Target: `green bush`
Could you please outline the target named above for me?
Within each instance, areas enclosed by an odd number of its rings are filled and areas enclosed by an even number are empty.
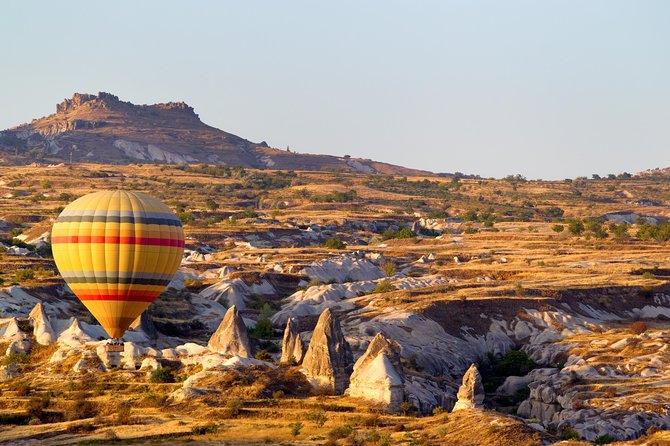
[[[396,287],[393,285],[387,280],[382,280],[377,284],[375,288],[370,294],[375,294],[388,292],[395,291]]]
[[[536,367],[534,361],[529,358],[525,351],[521,350],[510,350],[500,359],[495,368],[498,374],[506,376],[522,376],[526,374]]]
[[[256,339],[266,339],[274,337],[274,330],[272,322],[269,319],[265,318],[257,321],[255,326],[251,333],[252,337]]]
[[[553,232],[559,233],[563,232],[565,228],[564,225],[558,224],[553,224],[551,228]]]
[[[613,443],[615,441],[616,441],[614,438],[607,434],[605,434],[595,439],[593,443],[596,445],[601,445]]]
[[[347,438],[353,431],[352,426],[348,425],[344,425],[342,426],[338,426],[332,429],[328,433],[328,437],[332,440]]]
[[[307,420],[311,421],[312,422],[318,427],[323,427],[323,426],[327,420],[328,419],[325,411],[323,410],[316,410],[314,411],[308,412],[306,415]]]
[[[25,364],[29,362],[28,355],[20,353],[12,352],[0,359],[0,365],[19,364]]]
[[[396,239],[405,239],[412,238],[416,236],[412,231],[406,228],[397,231],[390,229],[385,231],[382,235],[383,240]]]
[[[568,232],[573,235],[578,236],[582,234],[584,232],[585,228],[584,224],[581,220],[577,219],[574,219],[569,221],[568,226]]]
[[[657,225],[646,223],[638,224],[638,230],[636,234],[636,237],[643,241],[652,241],[665,242],[670,240],[670,222],[664,222]]]
[[[296,437],[301,434],[300,433],[303,426],[303,423],[301,422],[297,422],[289,424],[289,426],[291,429],[291,434],[295,437]]]
[[[162,367],[164,368],[157,369],[152,372],[150,376],[150,382],[155,383],[172,383],[176,382],[174,373],[171,367]]]
[[[561,439],[564,440],[573,440],[578,441],[580,440],[580,436],[571,426],[567,426],[562,430],[561,435]]]
[[[346,244],[340,240],[338,239],[330,238],[326,241],[325,245],[327,249],[333,249],[342,250],[346,248]]]

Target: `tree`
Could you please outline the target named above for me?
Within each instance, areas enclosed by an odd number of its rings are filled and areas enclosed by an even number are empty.
[[[553,224],[551,228],[553,232],[559,233],[563,232],[565,228],[564,225],[560,224]]]
[[[577,219],[574,219],[568,222],[568,232],[573,235],[578,236],[582,234],[584,232],[585,228],[584,224],[581,220]]]

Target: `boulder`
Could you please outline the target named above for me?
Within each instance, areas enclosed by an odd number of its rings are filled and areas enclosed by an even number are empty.
[[[351,349],[342,332],[340,324],[333,314],[330,309],[326,309],[320,316],[314,331],[308,348],[303,360],[303,371],[313,386],[335,393],[340,394],[346,389],[352,369],[353,359]]]
[[[462,386],[461,384],[457,394],[458,400],[452,411],[454,411],[477,408],[483,408],[483,404],[485,393],[482,382],[482,378],[474,364],[473,363],[463,376]]]
[[[161,369],[162,367],[161,363],[154,357],[147,357],[142,360],[140,368],[141,371],[152,372],[155,370]]]
[[[387,338],[379,332],[369,345],[366,351],[354,365],[353,372],[350,380],[349,395],[383,403],[394,409],[398,409],[405,398],[404,391],[404,377],[400,357],[400,346],[395,342]]]
[[[282,355],[280,361],[282,363],[290,363],[292,362],[298,364],[302,361],[304,353],[304,347],[298,331],[297,324],[293,318],[289,318],[286,325],[282,345]]]
[[[243,357],[251,357],[252,350],[251,345],[244,322],[235,305],[229,308],[215,333],[213,334],[208,343],[208,348],[212,351],[227,355],[237,355]]]

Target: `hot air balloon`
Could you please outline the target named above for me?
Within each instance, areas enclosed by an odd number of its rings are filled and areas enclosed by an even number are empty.
[[[170,281],[180,264],[184,248],[184,235],[180,222],[171,209],[157,199],[142,193],[123,191],[102,191],[86,195],[70,203],[54,222],[51,237],[53,256],[59,271],[72,290],[98,321],[112,339],[111,345],[122,346],[120,339],[129,326],[159,295]]]

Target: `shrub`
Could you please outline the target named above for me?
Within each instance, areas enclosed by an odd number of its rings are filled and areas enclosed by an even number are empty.
[[[243,402],[239,398],[235,398],[227,401],[225,407],[231,417],[235,417],[239,415],[240,414],[243,407]]]
[[[191,429],[191,433],[194,435],[204,435],[210,433],[215,433],[219,430],[217,425],[213,423],[207,423],[209,424],[199,426],[195,426]]]
[[[219,204],[213,199],[212,198],[208,198],[206,201],[206,205],[208,209],[213,211],[219,208]]]
[[[35,280],[36,276],[34,270],[30,268],[26,268],[28,269],[20,269],[15,272],[14,279],[15,282],[20,283],[26,281]]]
[[[580,440],[580,436],[571,426],[567,426],[562,430],[561,435],[561,439],[564,440],[573,440],[577,441]]]
[[[574,219],[568,222],[568,232],[573,235],[578,236],[582,234],[584,232],[585,228],[584,224],[581,220],[577,219]]]
[[[396,265],[394,261],[389,259],[385,259],[381,264],[380,267],[385,276],[389,277],[393,276],[396,272]]]
[[[323,427],[323,426],[327,420],[326,412],[323,410],[318,410],[316,411],[312,411],[307,413],[306,416],[307,420],[311,421],[312,422],[318,427]]]
[[[469,224],[465,227],[464,232],[466,234],[474,234],[478,232],[477,228],[473,227],[473,226]]]
[[[605,434],[595,439],[594,442],[595,445],[601,445],[613,443],[615,440],[614,438],[607,434]]]
[[[396,239],[407,239],[412,238],[416,236],[412,231],[404,227],[402,230],[396,231],[392,229],[386,230],[382,235],[383,240]]]
[[[289,426],[291,429],[291,434],[295,437],[296,437],[301,434],[300,433],[303,426],[303,423],[301,422],[297,422],[289,424]]]
[[[251,333],[252,337],[256,339],[268,339],[274,337],[274,330],[272,322],[268,318],[264,318],[257,321],[255,326]]]
[[[255,354],[255,358],[259,360],[264,361],[271,362],[272,360],[272,358],[270,354],[265,350],[261,350]]]
[[[496,371],[499,375],[510,376],[524,376],[537,365],[528,356],[524,350],[510,350],[503,356],[495,367]]]
[[[552,224],[551,230],[557,233],[559,233],[563,232],[565,228],[564,225],[560,224],[554,224],[553,226]]]
[[[342,426],[338,426],[332,429],[328,433],[328,437],[332,440],[347,438],[353,431],[352,426],[348,425],[344,425]]]
[[[153,383],[175,383],[175,378],[174,373],[171,367],[163,367],[155,370],[151,373],[149,381]]]
[[[632,333],[638,335],[643,333],[647,331],[647,324],[643,321],[637,321],[633,323],[632,323],[630,327],[631,334]]]
[[[326,242],[325,244],[326,248],[330,249],[334,249],[341,250],[345,249],[346,247],[345,243],[340,240],[332,238],[329,238]]]
[[[25,364],[29,362],[28,355],[22,353],[12,352],[1,359],[0,360],[0,365],[19,364]]]
[[[375,294],[388,292],[395,291],[396,289],[397,288],[393,285],[387,280],[382,280],[377,284],[375,288],[371,293],[371,294]]]

